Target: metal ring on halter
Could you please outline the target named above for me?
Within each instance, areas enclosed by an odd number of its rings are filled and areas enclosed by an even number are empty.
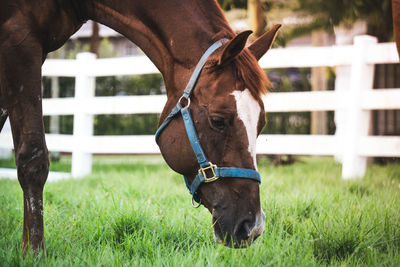
[[[200,207],[202,203],[201,202],[201,198],[200,200],[198,204],[199,205],[195,205],[194,197],[192,195],[192,201],[191,199],[192,207],[195,208],[199,208]]]
[[[190,98],[187,97],[183,95],[179,98],[177,105],[179,108],[189,108],[191,101],[190,103]],[[186,106],[182,106],[181,102],[183,98],[185,98],[187,102],[187,105]]]

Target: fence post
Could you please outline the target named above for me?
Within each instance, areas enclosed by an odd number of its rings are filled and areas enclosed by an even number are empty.
[[[351,74],[350,87],[345,94],[342,95],[346,111],[346,118],[342,132],[343,139],[342,170],[342,175],[343,179],[360,178],[364,176],[367,162],[367,158],[358,155],[358,146],[360,138],[368,135],[370,120],[370,112],[367,110],[363,110],[361,106],[361,100],[364,92],[373,89],[374,64],[366,64],[366,58],[368,54],[368,47],[377,43],[377,39],[375,37],[363,35],[354,37],[354,47],[353,62],[351,66]]]
[[[76,76],[75,85],[75,107],[73,129],[74,146],[72,154],[72,168],[71,172],[73,177],[80,177],[91,173],[92,165],[92,155],[83,149],[86,142],[93,134],[93,115],[87,114],[83,108],[87,104],[89,99],[95,96],[95,77],[87,76],[86,70],[90,68],[96,58],[96,55],[91,53],[79,53],[76,59],[80,70],[78,75]]]
[[[367,30],[367,24],[363,21],[356,21],[351,28],[343,26],[334,27],[335,34],[336,38],[336,46],[353,45],[354,38],[355,36],[365,34]],[[334,119],[336,127],[335,135],[338,149],[334,156],[336,161],[342,163],[342,151],[339,150],[344,146],[344,142],[343,131],[345,126],[346,120],[346,110],[338,106],[335,110]],[[347,90],[350,90],[351,72],[351,65],[340,65],[335,68],[336,75],[335,84],[335,92],[341,95],[345,95]],[[352,55],[346,55],[350,57]]]
[[[50,133],[53,134],[59,134],[60,132],[59,128],[60,122],[60,116],[58,115],[52,115],[54,116],[50,116]],[[55,76],[51,78],[51,98],[59,98],[59,78]],[[50,153],[50,157],[52,161],[58,161],[60,157],[60,152],[58,151],[53,151]]]
[[[0,146],[0,158],[11,158],[12,156],[12,149],[6,148],[1,148]],[[3,135],[10,134],[11,136],[11,128],[10,123],[8,117],[4,125],[2,130],[0,130],[1,134],[5,134]],[[0,112],[2,112],[1,109]]]
[[[343,151],[345,135],[346,123],[346,110],[339,106],[335,109],[334,120],[336,126],[335,135],[338,149],[334,157],[336,161],[342,163],[343,161]],[[351,65],[343,65],[341,66],[337,66],[335,72],[336,76],[335,83],[335,91],[338,95],[345,96],[350,89],[351,75]]]

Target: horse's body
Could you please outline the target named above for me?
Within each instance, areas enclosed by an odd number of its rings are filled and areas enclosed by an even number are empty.
[[[19,0],[2,0],[0,6],[0,130],[8,115],[11,122],[19,182],[23,190],[24,202],[24,221],[22,247],[25,251],[30,245],[35,251],[44,245],[43,238],[42,192],[48,174],[49,160],[44,135],[41,99],[41,66],[48,53],[59,48],[86,20],[91,19],[115,29],[135,43],[144,51],[164,76],[168,100],[160,119],[165,118],[179,98],[195,65],[206,49],[215,41],[224,38],[231,40],[211,56],[199,80],[193,95],[192,106],[193,119],[205,152],[214,163],[256,170],[254,150],[255,138],[264,124],[264,111],[260,95],[263,91],[263,75],[256,62],[269,48],[278,27],[263,36],[248,49],[243,49],[248,35],[236,38],[215,1],[195,0],[191,1],[173,0],[168,1],[160,0],[144,1],[122,0],[46,0],[39,1]],[[230,238],[237,244],[248,239],[251,231],[251,239],[256,238],[263,230],[263,215],[260,207],[258,183],[236,179],[222,181],[202,186],[199,190],[203,203],[213,215],[215,232],[219,239]],[[169,165],[192,180],[198,168],[185,133],[182,121],[177,117],[161,135],[159,143],[163,155]]]

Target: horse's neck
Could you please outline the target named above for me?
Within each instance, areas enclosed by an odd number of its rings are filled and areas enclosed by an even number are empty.
[[[174,87],[181,87],[180,80],[186,79],[204,51],[214,42],[215,37],[227,37],[232,36],[232,31],[228,25],[220,9],[214,1],[195,0],[191,1],[173,0],[168,1],[162,0],[134,1],[126,0],[93,0],[93,5],[89,13],[90,18],[108,26],[118,31],[135,43],[141,48],[157,67],[163,75],[167,86],[167,91],[174,90]],[[176,73],[180,74],[178,78]]]

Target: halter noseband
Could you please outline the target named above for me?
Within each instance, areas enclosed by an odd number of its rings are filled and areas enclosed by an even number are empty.
[[[190,101],[190,97],[193,90],[203,68],[208,58],[212,53],[223,45],[229,39],[221,39],[209,47],[203,55],[196,66],[182,95],[171,112],[160,126],[155,134],[155,139],[158,145],[158,140],[159,136],[163,130],[178,113],[181,113],[185,126],[188,138],[198,161],[200,168],[191,185],[189,184],[188,179],[183,175],[186,186],[192,195],[192,205],[194,200],[201,205],[201,200],[197,193],[199,186],[203,183],[207,183],[215,181],[221,177],[242,178],[254,180],[261,183],[260,175],[257,171],[250,169],[227,167],[218,167],[210,162],[207,158],[202,148],[189,111]],[[185,104],[182,103],[185,98]]]

